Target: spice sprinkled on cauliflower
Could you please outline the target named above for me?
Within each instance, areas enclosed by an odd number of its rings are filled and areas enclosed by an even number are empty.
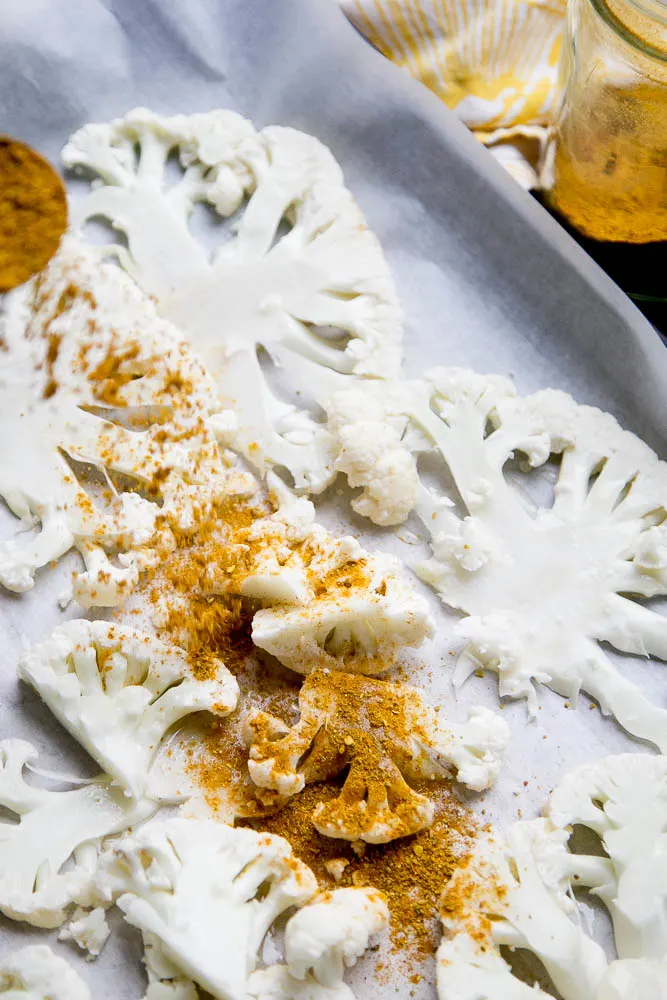
[[[553,995],[553,987],[564,1000],[623,1000],[663,996],[667,977],[667,936],[664,918],[667,884],[663,874],[667,817],[667,772],[663,758],[643,753],[605,758],[597,764],[581,767],[569,774],[551,796],[544,819],[516,822],[503,834],[487,834],[480,838],[468,863],[455,872],[442,897],[442,914],[445,936],[438,953],[438,989],[441,1000],[492,1000],[502,997],[530,1000]],[[578,904],[585,889],[605,904],[613,921],[617,959],[610,960],[602,947],[587,934]],[[522,978],[501,953],[502,947],[530,952],[542,962],[548,981],[533,985],[534,975]],[[572,830],[584,826],[601,837],[603,852],[580,853]]]
[[[3,335],[7,348],[0,356],[0,407],[4,431],[0,448],[0,494],[25,527],[40,524],[40,532],[30,540],[16,538],[0,543],[0,583],[20,593],[33,587],[35,572],[75,546],[82,555],[86,571],[75,578],[75,596],[85,606],[114,606],[136,585],[140,572],[158,558],[151,544],[174,524],[186,528],[215,499],[230,493],[247,494],[255,488],[246,476],[224,465],[209,419],[216,409],[217,394],[200,365],[193,360],[177,331],[156,315],[155,307],[116,266],[101,263],[96,253],[69,236],[44,273],[11,295],[5,305]],[[86,467],[98,470],[106,486],[95,487]]]
[[[239,418],[227,441],[258,468],[277,466],[288,468],[298,488],[319,492],[333,477],[331,434],[300,405],[285,402],[285,393],[276,391],[260,356],[281,368],[284,356],[302,356],[328,371],[395,376],[400,364],[401,315],[389,270],[379,245],[343,180],[341,170],[329,151],[313,137],[289,128],[269,127],[256,132],[250,123],[230,111],[164,118],[140,108],[111,123],[88,125],[73,135],[62,152],[65,164],[92,174],[98,184],[71,209],[76,227],[92,217],[104,217],[127,238],[128,248],[116,247],[120,262],[146,292],[155,297],[160,311],[183,331],[213,375],[222,397]],[[211,255],[189,228],[190,217],[199,201],[209,205],[224,219],[238,212],[233,231]],[[167,160],[176,151],[183,168],[183,177],[170,187],[165,175]]]
[[[475,708],[466,724],[444,723],[415,688],[337,672],[315,671],[305,681],[299,695],[300,721],[292,728],[262,711],[249,717],[246,736],[251,743],[248,766],[251,778],[259,787],[258,797],[271,801],[295,795],[308,783],[323,781],[350,768],[338,799],[318,805],[311,819],[320,833],[330,837],[382,844],[429,827],[433,819],[433,802],[412,789],[405,780],[454,774],[475,791],[488,787],[498,774],[501,756],[510,736],[505,722],[487,709]]]
[[[288,496],[284,490],[276,513],[254,520],[247,530],[237,535],[218,562],[209,568],[212,591],[227,594],[237,594],[260,604],[252,620],[252,639],[256,646],[275,656],[284,665],[304,675],[320,667],[375,675],[389,669],[401,647],[417,647],[434,632],[427,602],[400,572],[401,566],[397,559],[382,553],[368,554],[352,536],[336,537],[314,521],[315,509],[307,499]]]
[[[239,691],[237,682],[220,661],[210,661],[205,677],[196,677],[181,651],[134,629],[101,621],[74,620],[57,627],[48,639],[27,651],[19,663],[18,676],[31,685],[59,720],[113,780],[135,798],[145,794],[150,783],[152,763],[168,730],[191,713],[205,711],[224,717],[236,708]]]

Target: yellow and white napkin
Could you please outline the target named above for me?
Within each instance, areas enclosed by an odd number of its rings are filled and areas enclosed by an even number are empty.
[[[376,48],[435,92],[461,119],[525,188],[538,186],[535,165],[546,134],[555,97],[558,64],[567,0],[340,0],[346,15]]]

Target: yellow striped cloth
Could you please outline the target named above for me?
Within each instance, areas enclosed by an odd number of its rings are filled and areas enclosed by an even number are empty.
[[[556,89],[557,69],[567,0],[339,0],[347,16],[376,48],[435,92],[444,101],[525,187],[537,186],[537,176],[533,168],[548,126]]]

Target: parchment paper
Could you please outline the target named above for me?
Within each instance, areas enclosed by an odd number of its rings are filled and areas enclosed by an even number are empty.
[[[521,392],[550,385],[570,391],[581,401],[603,406],[661,451],[667,425],[667,357],[657,335],[621,292],[530,197],[522,192],[435,97],[369,48],[328,0],[23,0],[0,0],[0,130],[28,141],[55,160],[69,133],[87,121],[105,120],[140,104],[167,114],[231,106],[258,124],[285,123],[312,132],[331,147],[389,258],[407,316],[405,351],[409,375],[438,362],[513,375]],[[501,779],[482,804],[501,823],[537,814],[550,789],[573,764],[625,749],[642,749],[582,698],[577,710],[566,710],[563,700],[543,690],[538,724],[529,724],[523,703],[504,707],[514,738]],[[27,737],[41,749],[43,764],[82,774],[94,771],[33,695],[16,684],[15,665],[23,641],[42,639],[63,616],[55,602],[74,564],[73,558],[41,576],[33,592],[20,597],[1,595],[0,735]],[[135,1000],[145,990],[137,934],[117,932],[96,964],[87,967],[71,947],[55,946],[81,969],[97,1000]],[[496,677],[473,678],[456,697],[450,685],[451,619],[432,598],[439,625],[437,638],[417,658],[425,666],[414,675],[459,718],[472,703],[498,705]],[[391,986],[374,983],[372,962],[357,974],[359,996],[434,997],[434,987],[428,980],[416,987],[398,975]],[[625,659],[623,669],[665,703],[667,690],[660,665]],[[0,954],[40,937],[52,943],[55,935],[1,922]],[[367,532],[365,523],[351,519],[363,539],[410,557],[410,547],[390,535]],[[340,524],[342,505],[335,491],[322,501],[323,518]],[[4,536],[14,527],[7,515],[0,524]]]

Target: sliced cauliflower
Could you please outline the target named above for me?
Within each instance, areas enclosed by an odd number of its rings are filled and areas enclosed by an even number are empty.
[[[78,907],[71,919],[58,933],[58,940],[74,942],[81,950],[88,953],[87,957],[93,959],[99,956],[110,935],[110,929],[107,923],[104,908],[96,907],[88,912]]]
[[[72,620],[56,628],[48,639],[34,646],[22,656],[18,669],[19,677],[34,688],[52,712],[113,780],[135,798],[146,794],[151,779],[151,765],[159,750],[162,739],[173,725],[193,712],[207,711],[219,716],[228,715],[236,707],[239,691],[237,682],[220,661],[208,662],[206,677],[197,677],[181,650],[167,646],[146,634],[127,627],[102,621]]]
[[[281,838],[208,821],[178,817],[150,822],[114,845],[97,881],[110,900],[114,897],[129,923],[157,939],[164,957],[184,975],[221,1000],[245,1000],[247,977],[256,965],[258,951],[272,922],[289,907],[302,904],[316,893],[317,883],[310,870],[294,857],[289,843]]]
[[[599,836],[609,861],[600,866],[599,878],[594,885],[595,894],[606,904],[612,918],[617,949],[622,958],[667,958],[667,758],[645,754],[628,754],[608,757],[594,764],[581,767],[568,774],[551,796],[547,811],[548,818],[556,828],[569,830],[576,826],[587,826]]]
[[[667,826],[667,773],[660,757],[640,754],[606,758],[597,764],[584,766],[569,774],[551,796],[544,819],[514,823],[504,835],[487,834],[479,840],[469,862],[455,872],[442,897],[442,914],[445,936],[438,953],[438,989],[441,1000],[523,1000],[551,996],[553,988],[565,1000],[662,1000],[667,989],[667,940],[664,915],[667,893],[663,870],[664,839]],[[584,888],[603,901],[613,920],[617,960],[609,960],[602,947],[587,934],[579,908]],[[514,951],[527,951],[539,959],[550,982],[532,985],[500,950],[504,947]],[[570,840],[573,830],[583,824],[600,835],[606,853],[575,854],[576,840]]]
[[[442,1000],[496,1000],[501,997],[520,998],[546,995],[539,988],[534,993],[516,979],[500,953],[501,946],[528,950],[538,956],[563,1000],[591,1000],[608,964],[603,949],[587,935],[576,919],[576,905],[570,894],[570,880],[578,874],[576,860],[567,850],[567,832],[552,829],[546,820],[517,822],[500,839],[490,835],[481,838],[469,864],[456,871],[443,893],[442,912],[445,937],[438,951],[438,991]]]
[[[116,266],[101,263],[98,254],[68,237],[44,273],[6,298],[3,326],[5,349],[0,357],[0,411],[4,430],[0,452],[0,494],[24,527],[41,526],[36,536],[0,542],[0,583],[19,593],[33,587],[35,572],[74,547],[81,553],[87,570],[75,580],[76,597],[85,605],[114,605],[134,586],[141,570],[157,558],[149,544],[172,524],[187,528],[207,502],[229,493],[249,493],[255,488],[247,476],[225,468],[208,417],[218,400],[215,391],[173,327],[158,317],[152,304]],[[99,470],[108,488],[93,490],[85,466]],[[132,491],[138,486],[148,497]]]
[[[528,698],[531,712],[536,708],[535,683],[542,683],[571,700],[583,689],[633,735],[667,749],[667,714],[618,672],[600,643],[607,642],[623,653],[667,659],[667,618],[638,600],[667,594],[667,467],[641,440],[620,428],[612,416],[594,408],[579,405],[565,393],[548,389],[522,398],[508,379],[457,369],[435,369],[419,381],[404,383],[367,382],[353,394],[353,405],[345,406],[345,392],[333,395],[329,407],[339,450],[350,440],[363,449],[364,435],[355,429],[356,400],[363,392],[368,398],[360,418],[371,412],[375,421],[394,427],[403,445],[405,466],[411,456],[431,452],[443,459],[453,485],[437,493],[423,485],[414,506],[431,538],[432,557],[416,568],[421,577],[435,588],[444,603],[465,613],[457,632],[466,645],[456,676],[459,681],[481,666],[498,672],[501,695]],[[540,467],[555,480],[553,500],[531,499],[531,479],[521,473]],[[353,482],[367,487],[360,503],[375,520],[382,521],[368,504],[374,473],[370,467]],[[507,468],[508,461],[519,454],[525,460],[522,469]],[[404,496],[414,497],[414,490],[405,488]]]
[[[505,722],[487,709],[476,708],[466,724],[445,723],[424,701],[418,689],[338,672],[314,671],[306,680],[299,694],[300,721],[291,728],[263,711],[251,714],[246,722],[247,738],[251,744],[248,765],[250,776],[261,790],[258,795],[269,802],[296,794],[308,783],[326,780],[350,768],[339,798],[317,806],[312,819],[319,832],[330,837],[381,844],[429,827],[433,820],[434,803],[408,786],[403,776],[414,779],[454,773],[470,787],[478,790],[488,787],[498,774],[501,756],[510,736]]]
[[[226,551],[227,566],[208,566],[213,591],[241,595],[263,605],[253,616],[252,637],[256,646],[270,653],[292,670],[305,674],[316,668],[342,669],[367,674],[379,673],[390,668],[400,647],[418,646],[434,629],[426,600],[400,574],[400,561],[381,553],[368,554],[350,535],[338,539],[314,521],[315,511],[309,500],[287,496],[283,490],[276,513],[256,520]]]
[[[86,903],[93,888],[93,877],[101,839],[144,820],[156,809],[146,798],[136,803],[111,787],[107,779],[99,779],[74,790],[53,792],[27,784],[22,775],[24,765],[36,759],[36,752],[30,744],[18,739],[0,742],[0,805],[18,818],[18,822],[3,820],[0,824],[0,910],[8,917],[46,928],[59,926],[65,919],[67,909],[72,902]],[[74,864],[62,870],[70,859]]]
[[[321,894],[291,917],[285,928],[285,949],[286,965],[275,965],[252,973],[248,982],[248,995],[266,1000],[354,1000],[354,994],[343,981],[344,972],[358,960],[368,947],[370,938],[387,927],[389,920],[388,908],[382,894],[373,889],[347,888]]]
[[[74,1000],[91,1000],[91,994],[87,986],[62,957],[55,955],[47,945],[30,945],[0,960],[0,995],[7,1000]]]
[[[95,179],[90,193],[71,208],[76,227],[95,217],[104,217],[126,237],[128,249],[117,247],[118,259],[145,291],[156,298],[160,312],[184,331],[215,378],[223,401],[238,415],[238,424],[228,441],[257,467],[287,467],[299,489],[322,490],[334,475],[330,433],[304,407],[285,400],[271,384],[260,359],[263,351],[279,367],[291,356],[301,357],[328,371],[393,376],[400,367],[401,315],[388,266],[331,153],[313,137],[289,128],[269,127],[257,133],[249,122],[229,111],[165,118],[137,108],[122,119],[86,126],[73,135],[63,151],[64,164],[91,173]],[[215,251],[210,254],[189,228],[193,210],[201,201],[224,219],[235,217]],[[164,174],[167,160],[176,151],[184,170],[182,178],[170,187]]]

